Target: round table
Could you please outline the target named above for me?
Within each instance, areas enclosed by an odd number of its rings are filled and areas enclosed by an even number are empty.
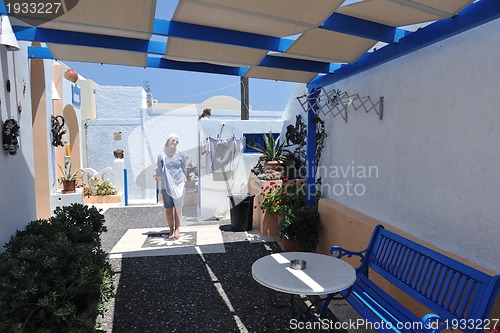
[[[254,262],[252,266],[252,277],[259,283],[271,289],[281,292],[298,295],[321,295],[335,293],[345,290],[352,286],[356,279],[356,274],[354,268],[346,262],[331,256],[314,253],[302,252],[284,252],[269,255],[261,258]],[[306,267],[302,270],[298,270],[290,268],[290,262],[295,259],[306,260]]]

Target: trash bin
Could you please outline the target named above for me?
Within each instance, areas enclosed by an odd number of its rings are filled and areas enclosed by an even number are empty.
[[[230,207],[231,230],[234,231],[248,231],[252,230],[253,222],[253,204],[255,195],[250,193],[240,193],[238,194],[233,194],[229,196],[230,202]]]

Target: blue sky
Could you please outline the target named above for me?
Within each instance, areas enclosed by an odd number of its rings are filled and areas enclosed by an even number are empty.
[[[221,75],[172,70],[96,64],[64,61],[66,64],[74,69],[81,75],[101,85],[145,86],[145,82],[148,81],[153,97],[161,103],[199,103],[211,97],[218,95],[227,95],[240,99],[240,78],[236,76]],[[251,107],[255,110],[283,111],[296,84],[291,82],[283,82],[271,80],[249,79],[249,99]],[[178,0],[157,0],[157,8],[156,17],[163,19],[171,19]]]

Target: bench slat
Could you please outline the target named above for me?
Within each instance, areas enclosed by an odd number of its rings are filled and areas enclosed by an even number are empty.
[[[374,323],[379,323],[383,321],[392,323],[395,328],[398,322],[420,322],[419,318],[399,304],[397,301],[368,279],[366,277],[360,276],[359,280],[354,286],[350,296],[346,299],[355,307],[359,307],[360,304],[365,308],[364,311],[369,311],[375,319]],[[405,330],[403,327],[400,332],[413,332],[409,329]]]
[[[459,310],[458,311],[458,317],[463,317],[465,313],[465,311],[472,295],[472,291],[473,291],[476,284],[476,281],[471,279],[471,280],[468,281],[468,284],[464,298],[466,301],[462,302],[462,304]]]
[[[439,287],[436,287],[436,282],[437,284],[439,280],[442,282],[443,278],[439,278],[442,274],[443,267],[441,263],[437,263],[434,276],[433,277],[430,287],[430,292],[429,296],[431,296],[431,298],[435,303],[436,298],[437,298],[436,294],[439,294]]]

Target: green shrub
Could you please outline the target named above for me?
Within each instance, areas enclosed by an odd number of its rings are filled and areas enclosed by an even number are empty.
[[[100,244],[100,234],[106,230],[104,216],[94,207],[89,208],[78,203],[54,210],[54,216],[47,220],[38,220],[30,222],[25,229],[16,233],[5,246],[6,251],[0,254],[0,332],[87,332],[95,330],[97,315],[103,313],[105,301],[113,296],[113,271]]]
[[[283,217],[278,226],[281,238],[292,240],[296,240],[306,244],[309,250],[315,250],[319,242],[319,235],[322,228],[317,205],[304,205],[296,207],[286,205],[282,211]]]

